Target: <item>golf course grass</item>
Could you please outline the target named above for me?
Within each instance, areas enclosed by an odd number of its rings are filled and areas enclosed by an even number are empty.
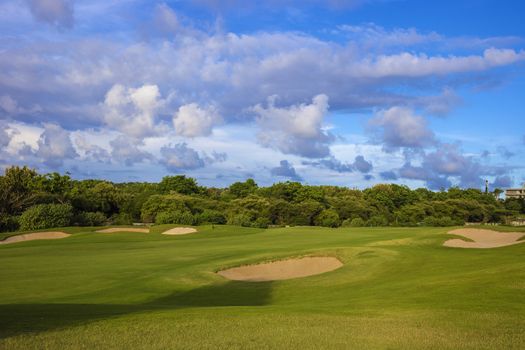
[[[174,236],[160,234],[174,225],[151,226],[150,233],[95,233],[99,228],[62,228],[54,230],[73,234],[63,239],[30,241],[0,246],[0,349],[277,349],[376,349],[525,349],[525,243],[495,249],[465,249],[444,247],[443,242],[455,236],[446,233],[453,228],[338,228],[299,227],[260,229],[225,226],[201,226],[196,233]],[[336,270],[315,276],[271,282],[248,282],[230,281],[216,274],[218,270],[249,264],[302,256],[330,256],[338,258],[344,265]]]

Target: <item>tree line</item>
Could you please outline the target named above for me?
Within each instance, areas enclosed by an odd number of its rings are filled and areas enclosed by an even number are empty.
[[[436,192],[423,188],[413,190],[406,186],[394,184],[379,184],[363,190],[334,186],[312,186],[290,181],[277,183],[267,187],[259,187],[253,179],[234,183],[227,188],[201,187],[195,179],[183,175],[167,176],[158,183],[135,182],[117,183],[101,180],[74,180],[67,174],[51,173],[41,174],[27,167],[8,167],[0,178],[0,231],[30,230],[73,225],[92,226],[111,224],[130,224],[134,222],[195,225],[204,224],[226,224],[264,228],[274,225],[305,225],[330,227],[351,226],[441,226],[462,225],[466,222],[485,223],[505,223],[525,212],[525,201],[521,199],[498,200],[500,189],[488,194],[476,189],[462,189],[455,187]]]

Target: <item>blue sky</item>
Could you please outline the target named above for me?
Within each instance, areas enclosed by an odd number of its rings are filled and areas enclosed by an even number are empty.
[[[332,184],[363,188],[383,181],[436,189],[453,186],[482,188],[486,178],[494,187],[518,186],[525,181],[525,27],[522,22],[525,4],[517,1],[489,1],[327,0],[282,1],[198,0],[157,1],[135,0],[4,0],[0,6],[0,167],[26,164],[43,172],[68,170],[74,178],[104,178],[116,181],[156,181],[169,174],[186,174],[209,186],[223,186],[252,177],[262,185],[289,180],[312,184]]]

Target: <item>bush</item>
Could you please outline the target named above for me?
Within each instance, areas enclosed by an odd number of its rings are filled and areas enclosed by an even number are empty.
[[[20,218],[20,230],[28,230],[43,229],[57,227],[62,227],[70,225],[73,214],[73,209],[71,205],[67,204],[40,204],[31,207],[25,211],[23,213]]]
[[[226,223],[226,219],[224,215],[220,212],[215,210],[207,209],[204,210],[204,211],[197,216],[197,222],[200,224],[224,224]]]
[[[234,214],[229,216],[227,223],[230,225],[240,226],[249,227],[251,226],[252,222],[251,216],[245,213],[240,213],[238,214]]]
[[[155,224],[177,224],[194,225],[196,221],[194,216],[188,211],[170,211],[166,212],[162,212],[158,214],[155,219]]]
[[[362,218],[358,217],[359,218],[348,219],[344,220],[342,226],[347,227],[364,227],[366,224],[364,220]]]
[[[338,227],[340,224],[340,219],[338,213],[334,210],[330,209],[326,209],[322,211],[321,211],[317,217],[315,219],[315,223],[317,226],[330,227]]]
[[[19,216],[10,216],[6,214],[0,214],[0,232],[16,231],[19,227]]]
[[[443,217],[440,217],[430,216],[426,218],[425,218],[423,222],[424,226],[437,226],[441,227],[450,226],[462,225],[463,223],[458,222],[460,221],[455,221],[451,218],[447,216]]]
[[[253,222],[251,226],[253,227],[260,228],[268,228],[268,227],[271,223],[269,219],[264,217],[259,217]]]
[[[388,226],[388,222],[387,218],[381,215],[375,215],[370,218],[367,223],[367,226]]]
[[[130,225],[133,223],[133,219],[131,214],[127,213],[118,213],[120,214],[113,215],[110,220],[112,224],[121,225]]]
[[[104,225],[107,221],[107,219],[105,215],[101,212],[80,212],[79,214],[75,216],[74,222],[79,225],[82,226],[100,226]]]

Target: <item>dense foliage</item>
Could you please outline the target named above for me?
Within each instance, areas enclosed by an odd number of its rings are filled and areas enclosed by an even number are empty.
[[[516,199],[500,200],[496,197],[502,192],[498,188],[492,193],[484,193],[480,190],[451,188],[446,191],[435,192],[422,188],[412,190],[408,187],[394,184],[380,184],[364,190],[332,186],[310,186],[295,182],[277,183],[268,187],[259,187],[252,178],[244,182],[237,182],[226,188],[208,188],[197,185],[196,180],[182,175],[164,177],[160,183],[113,183],[101,180],[73,180],[69,176],[56,173],[42,175],[26,167],[10,167],[0,179],[0,231],[24,230],[71,225],[93,226],[107,224],[129,224],[136,222],[166,223],[192,225],[205,224],[227,224],[265,228],[271,225],[313,225],[329,227],[348,226],[440,226],[461,225],[466,222],[487,223],[504,223],[525,212],[525,201]]]

